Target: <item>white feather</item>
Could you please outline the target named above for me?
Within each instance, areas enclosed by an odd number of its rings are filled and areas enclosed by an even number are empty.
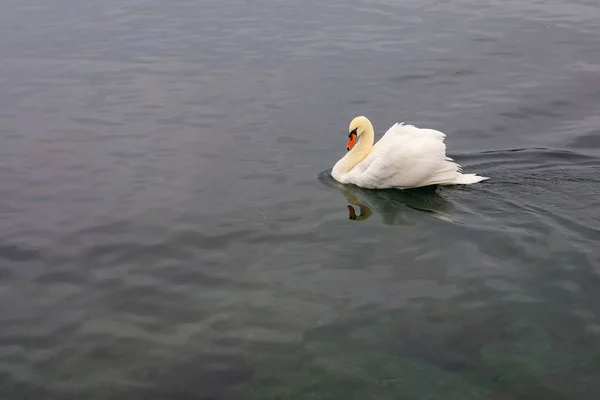
[[[366,118],[358,117],[353,122],[359,120],[358,124],[364,124],[362,136],[357,146],[362,145],[362,148],[352,155],[353,150],[337,163],[332,172],[333,177],[342,183],[350,183],[365,188],[374,189],[397,188],[411,188],[432,185],[445,185],[468,184],[480,182],[489,178],[470,174],[462,174],[462,168],[450,158],[446,156],[445,134],[434,129],[421,129],[414,126],[401,123],[394,124],[368,152],[368,143],[359,143],[364,140],[373,142],[372,126]]]

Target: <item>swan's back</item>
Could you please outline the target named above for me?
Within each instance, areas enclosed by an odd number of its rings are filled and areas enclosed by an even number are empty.
[[[393,137],[400,136],[409,136],[413,138],[422,138],[426,137],[430,138],[434,138],[443,142],[445,141],[446,135],[439,131],[432,129],[427,129],[419,128],[413,125],[406,125],[402,122],[403,123],[396,123],[389,128],[382,138],[383,139],[389,135]]]
[[[461,183],[474,183],[484,179],[478,177],[461,174],[461,167],[450,158],[446,156],[445,133],[432,129],[424,129],[402,123],[395,123],[373,147],[371,153],[358,165],[354,168],[352,180],[360,186],[368,188],[408,188],[432,185],[451,185]]]

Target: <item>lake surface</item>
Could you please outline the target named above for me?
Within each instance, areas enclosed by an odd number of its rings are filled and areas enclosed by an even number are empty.
[[[0,4],[0,397],[5,400],[132,399],[226,400],[357,399],[534,400],[599,399],[600,393],[600,6],[596,0],[468,1],[345,0],[341,2],[304,1],[12,0]],[[448,152],[468,172],[491,177],[473,186],[405,191],[368,191],[336,185],[328,171],[345,153],[349,121],[362,114],[374,121],[377,139],[396,121],[446,132]],[[348,204],[356,210],[364,218],[349,220]]]

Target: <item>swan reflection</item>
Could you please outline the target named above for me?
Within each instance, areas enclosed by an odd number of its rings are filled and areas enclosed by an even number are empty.
[[[407,190],[388,189],[384,190],[373,190],[365,189],[352,185],[343,185],[333,179],[329,169],[320,174],[319,179],[328,186],[338,189],[348,202],[348,209],[349,219],[356,221],[365,221],[374,214],[379,214],[386,225],[410,225],[408,218],[410,213],[409,209],[425,212],[434,217],[442,220],[451,221],[452,203],[440,195],[433,186]]]

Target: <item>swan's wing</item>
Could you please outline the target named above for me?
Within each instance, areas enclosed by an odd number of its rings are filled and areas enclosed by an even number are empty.
[[[426,129],[418,128],[412,125],[406,125],[403,123],[397,123],[392,126],[386,132],[382,137],[378,143],[390,139],[392,140],[400,136],[417,137],[427,137],[434,138],[443,142],[447,136],[445,134],[439,131],[431,129]]]
[[[356,175],[351,180],[360,186],[371,188],[401,188],[423,186],[453,181],[460,170],[459,166],[446,157],[445,135],[438,131],[427,129],[421,129],[411,126],[396,124],[386,132],[384,136],[373,148],[370,154],[358,165],[354,168]]]

